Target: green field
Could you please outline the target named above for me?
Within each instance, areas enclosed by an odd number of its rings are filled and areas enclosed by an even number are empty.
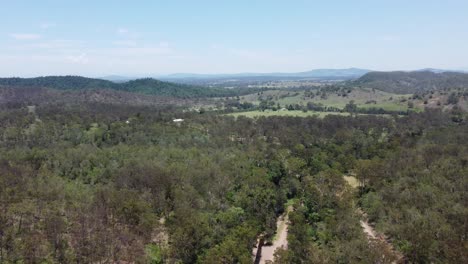
[[[350,114],[351,113],[329,112],[321,112],[309,111],[305,112],[297,110],[293,110],[295,111],[253,111],[243,112],[231,113],[227,115],[238,117],[239,116],[245,116],[251,118],[263,116],[293,116],[302,117],[317,116],[321,118],[322,118],[328,115],[332,115],[349,116]]]
[[[260,117],[262,116],[266,117],[273,116],[284,116],[307,117],[316,116],[322,118],[329,115],[345,116],[349,116],[352,114],[348,112],[327,112],[309,111],[305,112],[298,110],[293,110],[289,111],[285,110],[281,111],[277,111],[265,110],[266,111],[254,110],[256,111],[251,111],[231,113],[225,115],[237,117],[240,116],[244,116],[250,118]],[[390,117],[393,115],[385,114],[368,114],[354,113],[354,115],[374,115],[384,117]]]
[[[300,104],[305,105],[309,102],[320,104],[330,107],[334,107],[342,109],[352,100],[359,108],[382,108],[388,111],[404,111],[408,110],[407,99],[413,95],[408,94],[402,95],[389,93],[377,90],[371,91],[373,90],[362,88],[355,88],[345,97],[339,95],[335,93],[328,93],[326,97],[316,96],[314,98],[306,97],[304,91],[276,90],[264,91],[266,92],[252,94],[241,97],[241,102],[249,102],[258,105],[260,100],[269,98],[275,102],[275,104],[279,103],[283,107],[292,104]]]

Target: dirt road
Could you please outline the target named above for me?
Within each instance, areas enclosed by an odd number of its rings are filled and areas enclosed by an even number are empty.
[[[362,227],[365,234],[369,237],[373,239],[377,239],[377,236],[375,230],[371,227],[367,221],[361,220],[360,221],[361,227]]]
[[[373,241],[377,240],[384,244],[389,251],[395,256],[397,260],[391,263],[401,263],[404,257],[402,253],[397,251],[386,238],[384,234],[381,234],[376,231],[373,226],[370,225],[367,218],[367,214],[359,207],[356,209],[361,216],[360,224],[362,228],[364,233],[366,234],[368,238],[370,243]],[[345,181],[351,186],[355,188],[359,187],[359,183],[357,179],[353,176],[344,176]]]
[[[272,245],[262,245],[259,243],[255,249],[254,247],[253,253],[254,263],[264,264],[274,260],[274,253],[278,248],[282,248],[287,249],[288,244],[287,239],[289,221],[288,214],[292,210],[292,206],[289,206],[284,214],[280,216],[277,220],[277,226],[276,235],[273,241]]]

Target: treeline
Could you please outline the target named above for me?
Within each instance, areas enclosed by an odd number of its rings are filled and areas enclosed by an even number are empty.
[[[352,99],[348,104],[346,104],[343,110],[343,111],[351,113],[370,114],[377,114],[398,115],[408,115],[411,111],[412,110],[402,111],[392,111],[386,110],[382,108],[376,107],[363,108],[356,105]]]
[[[61,90],[96,90],[107,89],[152,95],[181,98],[221,97],[228,97],[258,92],[266,89],[254,88],[240,88],[230,89],[210,87],[205,87],[166,82],[150,78],[140,79],[121,83],[117,83],[105,80],[89,78],[78,76],[45,76],[47,77],[27,78],[0,78],[0,87],[22,87],[49,88]]]

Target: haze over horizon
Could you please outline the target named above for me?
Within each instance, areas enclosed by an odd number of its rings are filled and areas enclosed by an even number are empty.
[[[87,0],[76,3],[49,0],[45,1],[9,1],[3,4],[3,22],[0,28],[0,58],[4,63],[0,67],[0,76],[5,77],[13,76],[26,77],[49,75],[82,75],[92,77],[111,75],[136,76],[154,76],[175,73],[195,73],[224,74],[250,72],[299,72],[322,68],[361,68],[375,70],[415,70],[423,68],[436,68],[452,70],[467,70],[468,53],[465,48],[468,44],[467,18],[468,2],[456,0],[446,1],[393,1],[386,3],[367,0],[349,2],[339,1],[318,2],[314,1],[240,1],[229,3],[221,3],[217,1],[173,1],[169,2],[151,1],[137,5],[127,2],[101,1],[97,3]]]

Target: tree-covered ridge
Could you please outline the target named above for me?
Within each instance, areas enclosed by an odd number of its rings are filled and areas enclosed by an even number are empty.
[[[163,96],[149,95],[145,94],[128,92],[120,90],[104,89],[61,90],[56,89],[44,88],[18,87],[0,87],[0,109],[9,106],[24,107],[33,105],[37,106],[50,105],[48,104],[60,105],[92,103],[114,104],[123,105],[156,106],[170,106],[174,107],[192,105],[195,99],[199,102],[203,102],[207,100],[202,98],[190,99]]]
[[[44,76],[46,77],[24,78],[20,78],[16,77],[12,78],[0,78],[0,85],[5,86],[33,87],[51,88],[55,89],[66,90],[97,89],[118,89],[119,84],[110,81],[98,79],[82,77],[80,76]]]
[[[151,78],[141,79],[133,80],[123,83],[119,87],[119,89],[124,91],[140,93],[153,95],[183,98],[202,97],[229,97],[247,94],[265,89],[259,89],[235,88],[231,89],[215,87],[206,87],[161,81]]]
[[[387,92],[403,94],[412,94],[432,90],[440,90],[451,89],[468,88],[468,73],[446,72],[437,73],[429,71],[417,71],[409,72],[397,71],[395,72],[370,72],[359,78],[358,80],[350,82],[350,84],[366,88],[371,88]]]
[[[47,77],[25,78],[0,78],[0,86],[9,87],[22,87],[49,88],[61,90],[74,90],[109,89],[144,94],[170,97],[185,98],[216,97],[220,97],[241,95],[259,91],[260,89],[244,89],[240,88],[232,89],[205,87],[167,82],[149,78],[134,80],[122,83],[117,83],[100,79],[89,78],[78,76],[45,76]]]

